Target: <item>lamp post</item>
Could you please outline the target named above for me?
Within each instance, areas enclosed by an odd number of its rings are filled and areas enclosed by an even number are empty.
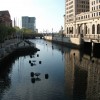
[[[63,27],[61,25],[61,32],[62,44],[63,42]]]
[[[52,29],[52,42],[53,40],[53,27]]]

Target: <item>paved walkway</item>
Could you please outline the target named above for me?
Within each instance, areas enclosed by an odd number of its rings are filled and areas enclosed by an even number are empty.
[[[14,45],[18,43],[19,42],[21,41],[17,39],[9,39],[11,40],[7,40],[3,43],[0,43],[0,59],[1,59],[7,55],[8,53],[9,55],[9,51],[10,52],[12,48],[10,48],[12,44],[13,45]]]
[[[10,39],[12,40],[7,40],[3,43],[0,44],[0,60],[6,56],[17,48],[20,48],[25,47],[23,48],[28,47],[32,46],[33,47],[34,46],[35,47],[34,43],[32,43],[30,42],[17,39]]]
[[[11,40],[7,40],[3,43],[0,43],[0,49],[1,49],[11,44],[14,44],[19,42],[21,40],[17,39],[9,39]]]

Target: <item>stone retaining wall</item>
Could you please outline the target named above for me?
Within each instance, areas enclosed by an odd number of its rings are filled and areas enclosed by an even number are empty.
[[[53,36],[45,36],[44,39],[57,43],[67,45],[65,46],[70,46],[74,47],[72,46],[79,48],[81,47],[82,43],[80,37],[67,37],[55,36],[51,37]]]

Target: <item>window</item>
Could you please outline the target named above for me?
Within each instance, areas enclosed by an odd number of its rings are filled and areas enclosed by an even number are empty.
[[[93,13],[92,16],[93,18]]]
[[[98,7],[97,5],[97,9],[98,11]]]
[[[94,9],[95,11],[95,6]]]
[[[98,17],[98,13],[97,11],[97,15]]]
[[[93,12],[93,8],[92,6],[92,10]]]
[[[95,18],[95,14],[94,12],[94,16]]]
[[[87,19],[87,14],[86,17]]]

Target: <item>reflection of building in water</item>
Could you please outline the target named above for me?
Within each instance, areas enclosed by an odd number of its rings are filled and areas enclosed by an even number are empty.
[[[86,95],[87,99],[88,100],[100,100],[100,59],[95,58],[91,58],[90,56],[84,54],[82,58],[82,61],[80,65],[80,68],[84,68],[88,71],[87,84],[87,89],[86,93],[87,97]]]
[[[87,99],[90,100],[100,100],[100,59],[94,59],[94,61],[90,62],[90,64],[88,66],[88,79],[87,92]]]
[[[83,99],[90,100],[100,100],[100,59],[95,58],[91,58],[90,56],[84,54],[81,60],[80,57],[80,52],[77,50],[71,50],[69,53],[68,50],[65,54],[65,62],[66,60],[65,65],[66,63],[65,69],[65,73],[66,87],[66,91],[67,95],[71,97],[76,100],[76,99],[79,100]],[[75,52],[75,56],[74,58],[74,54]]]
[[[73,97],[73,90],[74,76],[74,62],[73,55],[69,55],[71,54],[66,52],[65,55],[65,59],[66,63],[65,63],[67,67],[65,67],[65,76],[66,80],[65,78],[66,82],[66,87],[67,91],[66,92],[68,96]],[[72,99],[72,98],[71,97],[71,99]]]
[[[68,96],[73,97],[69,99],[72,99],[74,96],[74,98],[78,98],[81,97],[79,96],[84,97],[84,92],[86,88],[82,91],[82,90],[84,87],[82,86],[86,86],[83,84],[87,82],[83,82],[82,80],[86,81],[83,79],[82,79],[84,75],[88,75],[86,73],[85,74],[83,70],[83,73],[77,65],[76,67],[76,63],[78,63],[79,65],[80,59],[80,52],[77,50],[71,50],[70,52],[66,52],[65,55],[66,66],[65,69],[65,74],[66,80],[65,78],[66,82],[66,92]]]
[[[3,96],[5,91],[6,91],[10,88],[11,82],[10,75],[9,77],[10,70],[10,66],[8,64],[5,68],[4,64],[3,66],[0,66],[0,100],[1,100]],[[6,62],[6,64],[7,64],[7,63]]]

